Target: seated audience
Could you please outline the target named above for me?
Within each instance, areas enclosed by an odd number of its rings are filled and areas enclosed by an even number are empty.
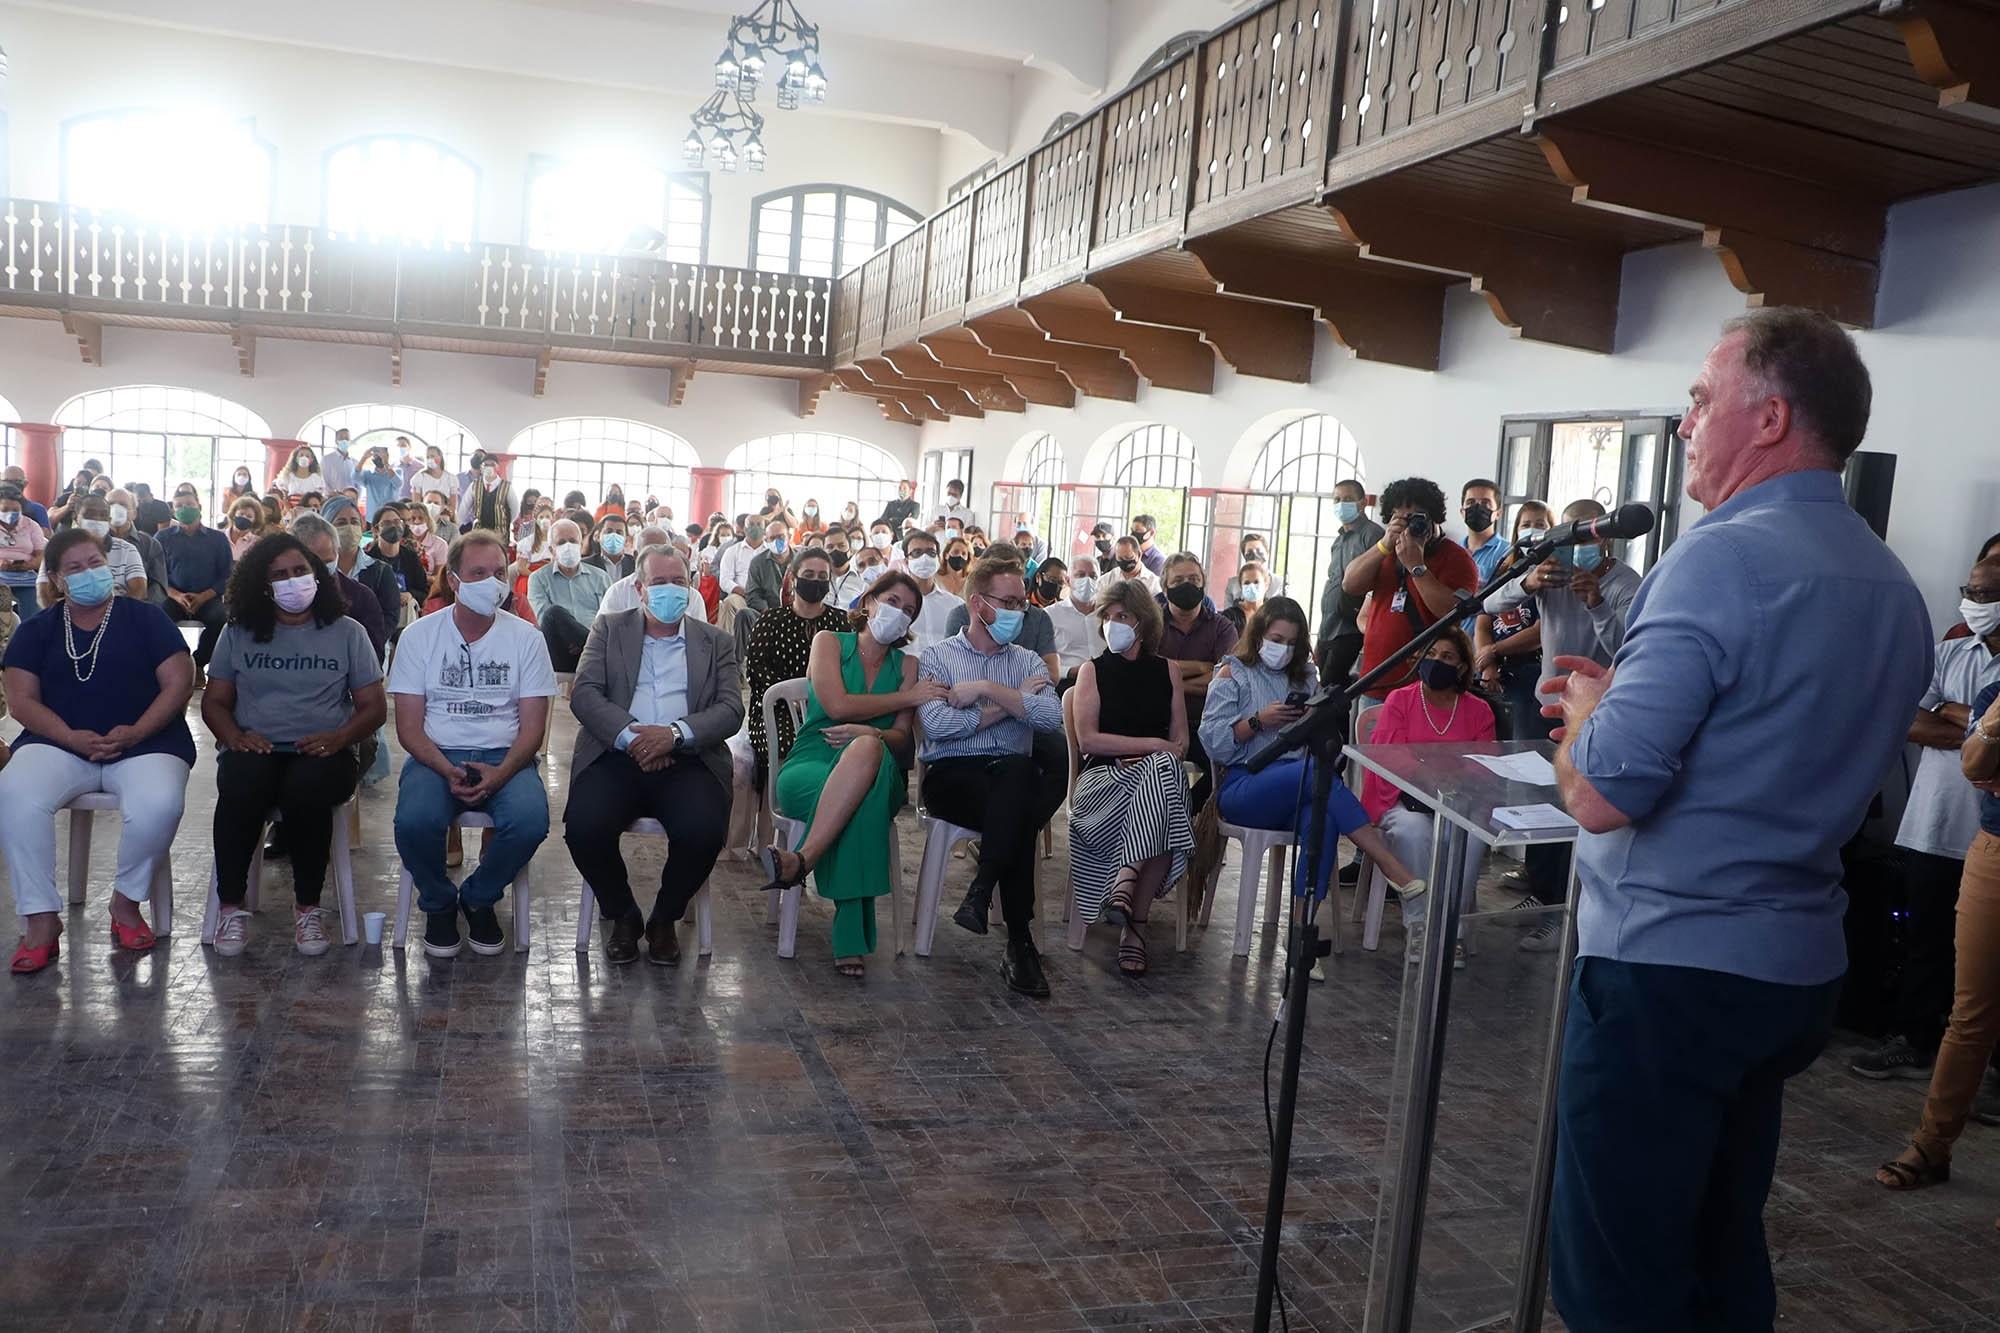
[[[195,688],[199,688],[226,618],[223,598],[233,562],[226,536],[203,524],[200,498],[190,487],[177,490],[172,514],[173,524],[157,538],[167,564],[168,584],[166,613],[178,623],[199,622],[203,628],[193,655]]]
[[[117,796],[123,823],[109,916],[114,948],[151,949],[156,937],[137,907],[150,898],[155,865],[174,840],[196,751],[183,714],[192,690],[192,668],[182,637],[165,614],[142,600],[115,597],[105,541],[78,527],[54,536],[43,550],[53,603],[44,613],[18,625],[2,659],[8,706],[23,728],[0,775],[0,854],[10,873],[16,910],[25,928],[11,965],[15,973],[40,971],[58,956],[65,900],[56,885],[55,815],[72,800],[85,793],[106,792]]]
[[[394,833],[398,855],[415,882],[419,908],[426,914],[425,952],[432,957],[453,958],[462,949],[457,917],[462,907],[474,952],[497,956],[505,947],[494,906],[548,834],[548,799],[536,764],[556,683],[545,642],[534,627],[501,609],[508,555],[500,535],[482,527],[454,541],[446,566],[453,605],[420,618],[402,635],[388,681],[399,740],[407,756],[399,784]],[[478,864],[462,885],[453,885],[445,864],[447,827],[469,810],[483,811],[494,820]]]
[[[32,617],[39,608],[36,586],[48,537],[41,524],[26,513],[24,493],[18,486],[0,483],[0,598],[22,620]]]
[[[25,468],[19,465],[10,465],[0,469],[0,487],[12,487],[23,494],[23,511],[48,533],[52,526],[48,510],[40,503],[26,497],[27,481]]]
[[[718,628],[733,634],[736,616],[749,608],[750,571],[753,562],[764,550],[767,524],[760,520],[747,520],[736,530],[742,533],[741,539],[723,546],[717,564],[718,585],[722,595],[716,622]]]
[[[348,617],[335,575],[294,534],[274,533],[252,546],[236,564],[227,599],[229,622],[219,639],[201,714],[218,745],[216,796],[212,829],[220,915],[213,946],[220,956],[240,955],[247,946],[251,915],[244,907],[250,869],[268,811],[277,810],[293,870],[295,948],[307,957],[323,954],[330,947],[319,910],[337,813],[354,791],[360,775],[359,747],[387,718],[382,668],[364,629]]]
[[[642,929],[650,962],[671,966],[681,959],[675,927],[708,877],[725,841],[731,806],[732,764],[727,741],[741,728],[745,709],[734,637],[685,616],[692,598],[686,559],[662,546],[646,546],[637,555],[644,609],[604,613],[593,626],[569,700],[579,726],[565,816],[565,841],[605,920],[605,957],[616,964],[636,960]],[[617,840],[626,827],[642,817],[657,820],[666,832],[667,852],[650,918],[640,916]]]
[[[849,565],[844,573],[836,569],[836,576],[830,598],[833,604],[844,610],[857,609],[874,583],[890,571],[884,553],[864,543],[851,549]]]
[[[1031,593],[1025,609],[1021,630],[1015,641],[1041,658],[1053,682],[1061,677],[1060,660],[1056,652],[1054,625],[1046,610],[1037,604]],[[1060,735],[1037,737],[1038,750],[1045,748],[1049,771],[1067,780],[1067,744]],[[950,612],[945,627],[947,637],[962,632],[969,623],[969,611],[962,602]],[[1014,565],[1017,572],[1022,572],[1018,549],[1008,545],[992,548],[990,558]]]
[[[410,536],[405,506],[401,502],[391,501],[384,506],[373,522],[374,541],[364,548],[364,554],[373,564],[385,566],[392,572],[396,589],[397,629],[415,619],[429,584],[429,577],[422,558]]]
[[[1164,580],[1167,553],[1158,546],[1155,540],[1157,524],[1153,516],[1145,514],[1135,515],[1132,521],[1131,535],[1137,544],[1143,566],[1153,574]]]
[[[913,530],[904,537],[905,570],[916,580],[923,599],[922,608],[912,631],[912,646],[918,649],[941,642],[955,632],[948,627],[952,613],[965,605],[964,600],[940,585],[937,579],[941,567],[938,538],[927,532]]]
[[[589,534],[584,562],[604,572],[611,583],[633,574],[635,566],[633,554],[627,550],[627,519],[623,513],[606,514]]]
[[[844,628],[820,634],[812,640],[803,723],[778,772],[775,787],[777,814],[805,822],[806,833],[797,851],[773,845],[762,852],[770,890],[784,890],[812,873],[820,896],[834,903],[832,949],[836,971],[858,981],[877,942],[874,900],[890,891],[889,855],[893,855],[892,819],[905,801],[904,766],[913,754],[914,708],[947,697],[943,685],[918,679],[918,661],[901,650],[922,599],[913,578],[892,572],[870,586]]]
[[[1044,560],[1037,574],[1037,599],[1043,601],[1054,634],[1060,681],[1072,681],[1082,664],[1100,654],[1106,646],[1095,600],[1098,580],[1086,571],[1095,565],[1087,556],[1080,560],[1079,572],[1072,576],[1062,558],[1052,556]]]
[[[749,684],[749,733],[757,764],[757,788],[761,790],[773,756],[771,738],[766,736],[761,702],[765,691],[776,683],[805,676],[813,640],[821,631],[839,631],[847,625],[847,615],[830,601],[831,565],[822,549],[808,546],[793,559],[792,597],[787,604],[757,618],[750,632],[746,650],[745,670]],[[781,710],[778,718],[777,759],[788,752],[793,738],[789,713]]]
[[[955,597],[962,599],[965,594],[968,570],[973,561],[972,549],[968,540],[961,536],[947,535],[942,548],[942,567],[936,576],[938,586]]]
[[[1311,791],[1310,758],[1300,751],[1253,773],[1247,764],[1276,743],[1276,733],[1303,715],[1303,702],[1318,690],[1317,674],[1310,657],[1304,609],[1290,597],[1272,597],[1253,613],[1232,656],[1215,669],[1198,729],[1204,748],[1219,773],[1218,812],[1224,821],[1247,828],[1297,831],[1303,847],[1308,812],[1300,807],[1301,793]],[[1328,832],[1347,838],[1378,864],[1407,904],[1420,898],[1425,885],[1396,853],[1344,783],[1334,782],[1325,815]],[[1294,903],[1320,890],[1308,880],[1308,868],[1303,857],[1295,858]],[[1314,979],[1325,979],[1321,966],[1315,963]]]
[[[1364,675],[1411,641],[1423,627],[1455,611],[1458,593],[1472,594],[1479,586],[1476,562],[1463,546],[1444,535],[1444,495],[1439,487],[1428,479],[1413,477],[1394,482],[1381,494],[1379,510],[1390,518],[1382,537],[1348,563],[1340,578],[1343,592],[1354,599],[1371,593],[1360,664]],[[1377,683],[1368,693],[1378,700],[1415,678],[1414,664]]]
[[[1099,605],[1108,650],[1082,665],[1074,689],[1074,727],[1080,767],[1070,799],[1069,833],[1075,910],[1087,921],[1107,920],[1121,927],[1117,967],[1127,977],[1143,976],[1149,963],[1142,931],[1152,904],[1179,881],[1195,843],[1190,819],[1188,786],[1180,766],[1190,740],[1185,699],[1175,666],[1157,653],[1164,621],[1157,602],[1136,582],[1128,580],[1107,586]]]
[[[760,614],[777,610],[783,603],[783,586],[788,573],[794,549],[787,534],[786,523],[774,518],[765,524],[765,547],[750,561],[745,599],[747,608]]]
[[[447,512],[444,495],[435,493],[422,502],[413,501],[404,506],[409,542],[420,558],[428,582],[443,564],[450,545],[440,533],[438,515]]]
[[[243,495],[229,501],[229,526],[227,534],[233,560],[239,560],[264,535],[265,515],[262,501],[255,496]]]
[[[985,935],[991,898],[998,889],[1009,936],[1002,972],[1012,990],[1045,998],[1049,989],[1032,935],[1036,843],[1041,830],[1064,799],[1063,783],[1044,780],[1031,754],[1034,733],[1062,731],[1060,705],[1042,659],[1015,643],[1025,620],[1026,590],[1017,565],[991,559],[976,566],[968,583],[970,620],[966,630],[923,649],[919,675],[947,687],[948,697],[920,705],[921,757],[927,766],[922,796],[933,815],[983,834],[972,883],[953,919],[966,930]]]
[[[116,594],[151,602],[150,588],[144,561],[136,546],[114,535],[111,508],[105,497],[93,492],[74,504],[73,513],[78,516],[75,524],[103,540],[108,547]]]
[[[1227,605],[1220,614],[1240,633],[1248,618],[1267,597],[1279,595],[1280,581],[1259,563],[1244,563],[1230,580],[1226,596]]]
[[[366,550],[368,535],[358,503],[343,494],[329,499],[321,509],[321,516],[331,524],[336,537],[337,547],[333,568],[365,587],[374,601],[392,642],[398,637],[402,623],[399,585],[394,571],[371,557]]]
[[[1432,643],[1417,665],[1417,682],[1396,688],[1384,702],[1370,741],[1374,745],[1490,742],[1497,736],[1493,709],[1472,688],[1472,650],[1463,631],[1453,627]],[[1378,825],[1404,866],[1430,865],[1435,820],[1433,811],[1371,772],[1363,785],[1363,807]],[[1469,843],[1464,861],[1433,889],[1456,891],[1469,907],[1476,887],[1480,857],[1478,843]],[[1409,957],[1414,960],[1420,953],[1426,901],[1404,902]],[[1463,948],[1455,943],[1454,966],[1463,966]]]
[[[1157,596],[1163,589],[1159,577],[1142,562],[1140,542],[1131,536],[1120,537],[1113,543],[1112,554],[1113,567],[1103,576],[1111,582],[1130,580],[1138,582],[1150,593]]]
[[[1241,637],[1233,625],[1213,609],[1205,594],[1205,573],[1197,556],[1182,551],[1165,560],[1163,578],[1166,613],[1158,652],[1173,664],[1186,697],[1186,712],[1198,719],[1203,713],[1207,690],[1217,664],[1227,659]],[[1198,736],[1192,739],[1187,756],[1199,769],[1190,799],[1197,813],[1206,805],[1213,790],[1208,761]]]
[[[346,615],[361,625],[375,651],[378,662],[385,661],[391,633],[391,628],[373,591],[337,569],[338,539],[334,527],[317,513],[301,512],[291,523],[290,530],[330,571],[346,605]]]
[[[602,568],[584,563],[580,528],[573,520],[563,519],[554,523],[550,531],[554,558],[528,577],[527,596],[556,672],[574,672],[612,580]]]

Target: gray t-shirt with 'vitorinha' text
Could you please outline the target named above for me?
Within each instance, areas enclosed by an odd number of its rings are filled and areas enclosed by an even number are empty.
[[[208,674],[214,679],[234,682],[237,696],[234,715],[239,726],[277,744],[286,744],[345,725],[353,714],[352,692],[383,679],[382,670],[364,628],[345,615],[330,625],[276,626],[271,641],[259,643],[243,625],[228,624],[218,641]]]

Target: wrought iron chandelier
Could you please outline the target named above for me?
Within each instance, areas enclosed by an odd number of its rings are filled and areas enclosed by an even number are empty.
[[[820,63],[819,28],[805,20],[792,0],[765,0],[748,14],[732,17],[725,45],[714,66],[716,92],[691,116],[691,127],[683,146],[688,165],[698,167],[711,157],[722,172],[733,172],[739,160],[752,171],[762,171],[767,156],[761,137],[763,118],[751,107],[766,69],[775,61],[779,66],[776,100],[779,110],[795,110],[803,103],[824,102],[828,85]]]

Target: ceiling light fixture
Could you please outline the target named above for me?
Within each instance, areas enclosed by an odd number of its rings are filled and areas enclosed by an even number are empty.
[[[767,154],[761,136],[764,118],[745,102],[739,91],[718,89],[690,116],[690,129],[682,144],[684,159],[689,167],[698,168],[711,160],[723,173],[733,173],[739,160],[752,172],[760,172],[765,168]]]
[[[762,171],[767,155],[761,136],[763,121],[752,106],[767,65],[778,65],[776,107],[785,111],[826,100],[827,81],[820,63],[819,28],[804,19],[793,0],[765,0],[748,14],[732,17],[724,48],[713,65],[716,92],[691,116],[691,128],[683,144],[684,158],[692,168],[711,160],[724,172],[733,171],[739,158],[751,171]]]

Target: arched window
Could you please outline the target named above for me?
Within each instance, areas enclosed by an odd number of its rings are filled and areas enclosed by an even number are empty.
[[[1038,143],[1047,144],[1077,124],[1082,119],[1079,112],[1064,112],[1054,117]]]
[[[420,461],[428,446],[436,446],[443,452],[447,470],[461,470],[472,452],[481,447],[479,440],[458,421],[428,410],[399,404],[368,403],[346,405],[317,414],[300,427],[296,437],[323,452],[330,444],[337,429],[347,428],[358,459],[362,450],[379,446],[390,449],[392,465],[396,462],[395,437],[408,436]]]
[[[1213,502],[1216,549],[1239,553],[1243,534],[1254,533],[1266,538],[1269,570],[1282,582],[1285,592],[1311,607],[1331,574],[1329,563],[1339,521],[1334,512],[1333,490],[1340,481],[1352,480],[1367,484],[1364,462],[1352,434],[1334,417],[1316,412],[1289,422],[1266,439],[1250,471],[1247,492],[1219,492]]]
[[[211,515],[215,514],[221,486],[238,466],[247,467],[258,482],[264,481],[268,457],[262,441],[273,434],[266,420],[242,405],[200,391],[161,385],[133,385],[87,392],[67,400],[54,414],[53,423],[62,426],[62,482],[66,483],[89,459],[102,463],[118,486],[144,481],[161,498],[170,497],[172,487],[186,480],[202,490]]]
[[[412,136],[382,135],[353,140],[331,149],[325,157],[324,214],[326,227],[339,234],[373,240],[396,240],[424,243],[466,244],[473,240],[477,227],[478,172],[470,160],[440,143]]]
[[[1365,471],[1358,447],[1351,434],[1336,418],[1317,412],[1289,423],[1266,441],[1251,470],[1249,487],[1252,491],[1295,492],[1330,495],[1338,481],[1349,479],[1365,482]]]
[[[528,196],[527,243],[531,248],[603,254],[643,251],[672,262],[705,263],[709,196],[707,173],[670,173],[644,164],[618,161],[537,159],[531,168]]]
[[[1066,462],[1061,445],[1050,432],[1035,432],[1017,445],[1007,471],[1016,478],[994,483],[988,537],[997,541],[1011,539],[1013,526],[1023,517],[1036,534],[1058,552],[1062,547],[1055,539],[1063,485],[1067,480]]]
[[[192,227],[210,227],[270,220],[275,150],[257,138],[250,122],[204,111],[139,108],[88,115],[64,122],[62,136],[62,202],[73,207],[101,209]]]
[[[759,196],[753,201],[751,249],[757,269],[825,277],[852,270],[879,249],[902,238],[923,220],[920,214],[888,197],[871,191],[830,184],[804,186]]]
[[[575,417],[545,421],[516,434],[507,450],[516,457],[509,471],[517,493],[531,486],[559,501],[570,490],[581,490],[593,512],[602,503],[611,484],[619,485],[628,502],[655,498],[685,523],[692,469],[699,462],[690,442],[675,434],[641,422],[621,418]]]
[[[767,490],[777,489],[797,515],[806,499],[817,499],[823,517],[837,516],[848,501],[856,503],[861,523],[871,522],[894,496],[907,469],[882,449],[857,439],[823,432],[793,432],[754,439],[732,450],[724,465],[733,470],[730,517],[763,509]]]
[[[19,411],[4,397],[0,397],[0,469],[22,463],[21,447],[17,442],[11,424],[20,420]]]
[[[1144,514],[1155,520],[1155,544],[1169,553],[1182,549],[1200,550],[1206,524],[1206,507],[1192,503],[1187,491],[1202,484],[1193,441],[1178,430],[1161,424],[1145,424],[1126,433],[1101,461],[1096,485],[1077,488],[1075,527],[1084,538],[1098,521],[1109,522],[1122,532],[1134,517]]]
[[[1204,31],[1192,30],[1180,33],[1161,45],[1142,62],[1128,81],[1127,87],[1134,85],[1167,68],[1183,56],[1199,47],[1207,35]]]

